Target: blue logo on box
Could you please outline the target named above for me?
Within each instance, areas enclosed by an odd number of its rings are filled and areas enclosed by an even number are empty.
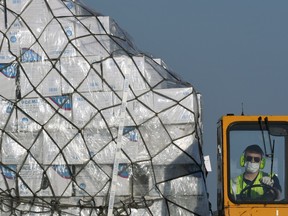
[[[119,164],[118,171],[118,176],[122,177],[123,178],[128,178],[129,176],[129,168],[127,164]]]
[[[71,179],[71,175],[70,171],[66,165],[53,165],[52,168],[63,178],[67,179]]]
[[[13,43],[15,43],[17,40],[16,35],[15,37],[14,35],[10,37],[10,41]]]
[[[73,35],[73,31],[72,33],[71,29],[66,29],[66,35],[69,37]]]
[[[138,133],[135,127],[131,126],[125,126],[123,130],[123,136],[124,134],[127,138],[128,137],[129,140],[133,142],[137,142],[138,140]]]
[[[56,105],[62,109],[67,110],[72,110],[72,105],[71,96],[66,95],[64,96],[55,96],[49,98],[56,104]]]
[[[12,113],[13,105],[13,103],[9,102],[7,108],[6,109],[6,113],[10,113],[8,114]]]
[[[80,185],[79,185],[81,189],[85,189],[86,188],[86,184],[84,183],[80,183]]]
[[[65,3],[69,10],[70,9],[71,10],[74,6],[75,5],[71,2],[65,2]]]
[[[16,165],[3,165],[1,166],[0,166],[2,173],[5,177],[5,178],[13,180],[17,179],[16,178]]]
[[[9,78],[15,78],[17,75],[18,68],[18,64],[14,63],[10,64],[12,63],[0,63],[0,70],[2,74]]]
[[[21,53],[21,61],[24,62],[35,62],[42,61],[42,57],[34,51],[31,49],[26,48],[22,48]]]

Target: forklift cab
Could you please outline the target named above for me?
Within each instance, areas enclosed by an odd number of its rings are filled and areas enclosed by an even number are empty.
[[[218,121],[217,134],[217,164],[218,174],[217,179],[218,183],[217,192],[217,211],[218,215],[232,216],[239,215],[251,215],[255,216],[259,215],[285,215],[288,211],[288,168],[288,130],[288,116],[240,116],[228,115],[223,117]],[[251,150],[246,151],[248,146],[252,146],[255,148]],[[266,182],[262,182],[265,175]]]

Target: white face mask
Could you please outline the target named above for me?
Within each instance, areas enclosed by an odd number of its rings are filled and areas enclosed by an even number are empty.
[[[245,164],[246,172],[251,173],[256,173],[259,169],[260,167],[260,163],[245,162]]]

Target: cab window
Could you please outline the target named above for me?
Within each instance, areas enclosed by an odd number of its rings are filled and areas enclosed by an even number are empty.
[[[228,175],[230,180],[228,185],[229,197],[234,203],[276,203],[287,202],[287,187],[286,189],[287,174],[285,169],[287,161],[285,160],[287,152],[288,136],[288,124],[271,122],[261,125],[257,122],[244,122],[239,123],[235,123],[229,127],[228,134],[228,151],[229,155],[228,160]]]

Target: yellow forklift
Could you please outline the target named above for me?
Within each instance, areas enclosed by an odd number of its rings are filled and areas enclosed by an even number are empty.
[[[218,171],[217,180],[217,211],[214,215],[223,216],[234,216],[238,215],[245,216],[271,216],[284,216],[288,215],[288,116],[249,116],[228,114],[220,119],[217,126],[217,166]],[[251,179],[252,174],[255,178]]]

